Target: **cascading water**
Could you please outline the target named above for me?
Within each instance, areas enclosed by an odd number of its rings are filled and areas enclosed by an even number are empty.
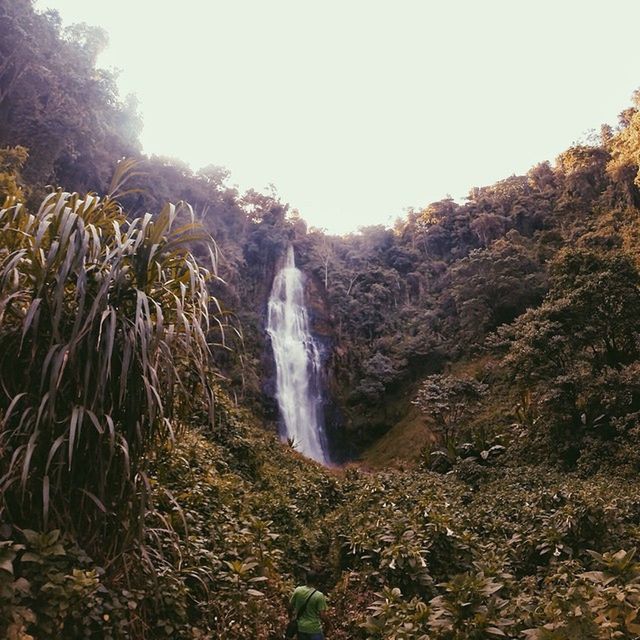
[[[320,381],[320,355],[318,347],[310,333],[304,299],[303,274],[295,265],[294,250],[290,245],[287,252],[285,264],[276,275],[269,300],[267,331],[271,338],[277,373],[277,399],[283,423],[283,436],[293,440],[296,447],[301,453],[322,463],[326,463],[327,459],[323,423]]]

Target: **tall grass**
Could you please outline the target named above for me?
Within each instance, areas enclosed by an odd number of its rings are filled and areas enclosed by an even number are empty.
[[[114,198],[56,192],[48,195],[35,215],[11,200],[0,211],[0,519],[38,530],[58,526],[74,534],[89,547],[107,539],[120,548],[141,533],[149,484],[144,474],[144,458],[155,443],[174,437],[173,430],[198,402],[205,411],[213,411],[213,394],[208,375],[210,354],[207,338],[211,302],[206,281],[215,275],[215,244],[194,221],[188,205],[167,205],[156,218],[149,214],[129,222]],[[204,242],[211,257],[211,269],[199,265],[188,247]]]

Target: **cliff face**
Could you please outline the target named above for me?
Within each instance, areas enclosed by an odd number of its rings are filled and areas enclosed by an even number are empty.
[[[267,332],[267,317],[268,302],[275,275],[280,267],[280,263],[275,263],[269,271],[260,288],[260,294],[255,306],[259,309],[259,334],[262,339],[262,345],[260,359],[260,369],[262,373],[261,387],[264,398],[264,416],[276,432],[279,417],[276,396],[276,368],[271,341]]]
[[[335,365],[340,352],[332,315],[326,295],[325,288],[315,275],[306,274],[305,283],[305,295],[311,330],[314,337],[321,349],[323,394],[323,409],[326,432],[332,460],[336,462],[342,462],[349,457],[348,445],[345,435],[345,414],[338,400],[339,396]]]
[[[362,369],[362,350],[353,341],[345,343],[346,331],[340,331],[340,322],[344,322],[345,309],[337,306],[339,299],[325,288],[322,273],[313,267],[307,246],[296,247],[296,265],[304,274],[305,301],[311,333],[320,349],[322,374],[320,384],[322,389],[324,422],[331,459],[338,463],[359,457],[378,438],[403,419],[410,408],[415,388],[410,379],[406,385],[397,380],[385,384],[383,400],[369,400],[361,389],[368,390],[366,374]],[[274,277],[283,265],[280,257],[264,273],[259,288],[262,297],[254,309],[259,309],[258,331],[261,346],[259,372],[262,395],[261,412],[269,427],[276,432],[280,418],[277,399],[275,360],[270,339],[267,333],[267,308]],[[437,367],[440,361],[431,356],[428,366]],[[378,353],[372,343],[367,348]],[[346,302],[353,302],[354,298],[350,297]]]

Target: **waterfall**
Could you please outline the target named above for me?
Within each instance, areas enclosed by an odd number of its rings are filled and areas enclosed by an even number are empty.
[[[323,423],[320,381],[320,353],[317,345],[310,333],[304,300],[303,273],[296,267],[293,247],[289,246],[284,264],[275,277],[268,304],[268,314],[267,331],[271,338],[277,373],[277,398],[283,425],[282,436],[293,440],[297,450],[305,455],[325,464],[327,459]]]

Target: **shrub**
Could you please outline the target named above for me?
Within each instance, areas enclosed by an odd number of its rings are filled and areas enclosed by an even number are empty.
[[[194,409],[194,397],[210,408],[213,400],[208,375],[209,350],[205,333],[209,322],[207,280],[212,274],[199,265],[189,250],[188,243],[212,241],[199,230],[187,205],[167,205],[160,214],[128,221],[115,199],[59,192],[48,195],[34,215],[19,203],[0,209],[0,514],[22,527],[45,530],[52,525],[73,532],[102,555],[110,548],[111,552],[126,545],[125,539],[140,537],[148,491],[144,474],[145,456],[154,443],[171,438],[176,427]]]

